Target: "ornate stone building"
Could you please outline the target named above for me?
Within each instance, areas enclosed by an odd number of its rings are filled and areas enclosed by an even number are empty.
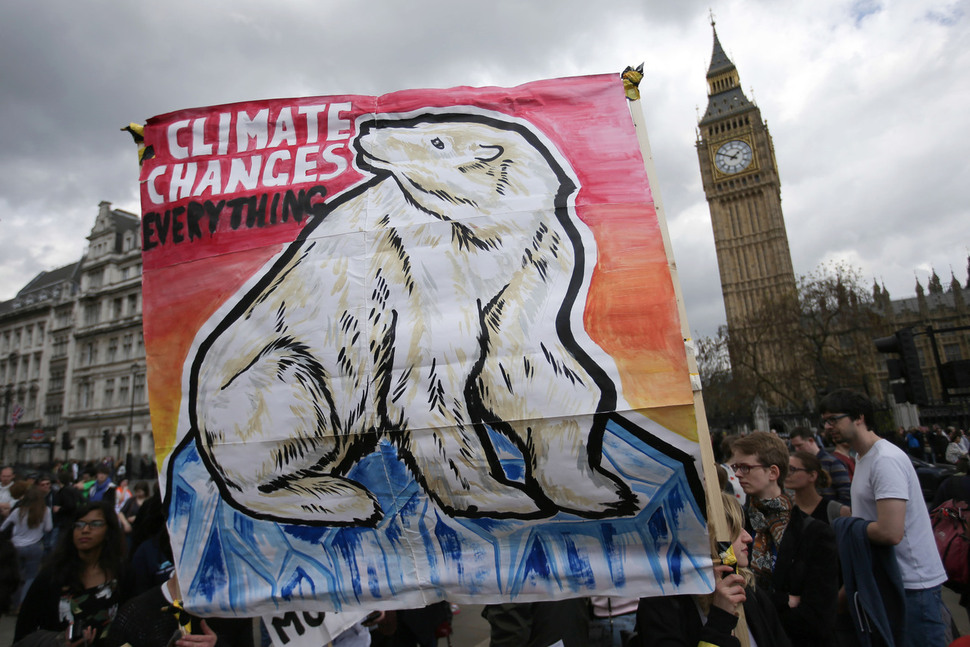
[[[947,288],[934,273],[927,292],[917,281],[916,297],[893,301],[885,289],[875,285],[871,300],[833,291],[827,312],[808,312],[798,305],[796,283],[781,204],[780,180],[771,136],[759,110],[742,92],[737,69],[725,53],[714,30],[712,58],[707,74],[709,102],[698,126],[697,150],[703,186],[709,205],[726,314],[732,370],[743,384],[753,384],[751,408],[759,396],[771,415],[806,423],[818,391],[842,386],[864,390],[887,411],[891,410],[898,424],[916,424],[917,410],[913,406],[901,407],[893,401],[886,355],[876,352],[873,340],[906,328],[912,329],[928,397],[917,413],[923,423],[935,421],[970,422],[970,388],[944,391],[942,381],[947,369],[970,371],[970,331],[960,328],[970,328],[970,277],[963,288],[954,276]],[[773,399],[771,390],[762,388],[768,382],[785,383],[789,396]],[[790,304],[790,315],[778,313]]]
[[[963,287],[953,274],[948,285],[944,286],[934,271],[927,290],[917,279],[914,297],[893,300],[887,290],[877,284],[873,285],[874,308],[884,317],[883,327],[874,333],[874,337],[890,335],[901,329],[911,329],[927,399],[918,409],[921,423],[959,424],[970,430],[970,386],[963,387],[955,386],[952,374],[948,375],[948,368],[965,372],[962,380],[966,381],[966,371],[970,369],[970,259],[968,259],[968,279]],[[888,386],[890,378],[885,360],[891,358],[883,354],[872,370],[873,381],[879,385],[882,395],[888,400],[890,390]]]
[[[14,299],[0,303],[0,383],[2,390],[3,419],[0,428],[0,463],[20,461],[32,462],[49,459],[64,412],[63,394],[68,379],[66,361],[71,343],[70,327],[73,320],[73,307],[79,287],[79,262],[58,269],[41,273],[20,290]],[[31,444],[21,452],[21,446],[28,440]]]
[[[58,457],[93,461],[109,455],[122,460],[130,449],[136,457],[153,452],[145,377],[145,355],[142,335],[140,221],[137,215],[111,208],[110,202],[102,202],[89,237],[88,251],[79,262],[37,276],[10,301],[0,303],[0,383],[3,389],[6,434],[2,444],[4,462],[42,464]],[[13,414],[19,412],[18,420],[11,426]]]

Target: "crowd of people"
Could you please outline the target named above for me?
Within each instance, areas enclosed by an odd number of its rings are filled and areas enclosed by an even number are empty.
[[[165,513],[154,480],[139,480],[130,486],[123,469],[116,469],[109,457],[96,465],[57,464],[52,472],[27,471],[19,475],[8,465],[0,470],[0,611],[17,615],[13,644],[26,646],[78,646],[122,647],[243,645],[253,645],[251,622],[215,619],[195,622],[192,633],[185,636],[180,615],[178,585],[165,526]]]
[[[889,433],[885,438],[875,433],[873,405],[863,393],[839,389],[821,399],[819,429],[797,428],[790,433],[788,443],[773,432],[755,432],[742,437],[727,436],[721,443],[722,484],[731,504],[744,500],[744,529],[751,534],[750,558],[738,559],[752,571],[745,592],[736,591],[741,600],[768,598],[771,606],[754,606],[748,626],[747,644],[800,645],[892,645],[944,647],[954,638],[954,623],[942,599],[942,585],[949,582],[933,534],[929,509],[943,500],[970,495],[970,477],[966,476],[967,438],[963,430],[917,430],[923,440],[918,457],[910,448],[913,431]],[[919,479],[907,454],[922,459],[959,461],[963,472],[943,483],[934,503],[927,507]],[[646,611],[659,603],[653,599],[640,602],[642,620],[636,630],[641,645],[697,645],[693,634],[681,640],[657,639],[657,624],[670,623],[675,614],[660,615]],[[696,604],[702,620],[691,619],[706,632],[719,628],[721,615]],[[721,631],[719,636],[701,638],[711,645],[738,645],[738,638]],[[776,619],[784,634],[771,633]],[[714,597],[724,606],[719,583]],[[962,591],[961,604],[966,607],[967,595]]]
[[[964,430],[952,426],[945,429],[937,423],[929,427],[911,427],[907,429],[899,427],[887,435],[887,440],[915,458],[933,463],[945,462],[955,464],[962,457],[966,457],[970,451],[970,438]]]
[[[907,432],[887,433],[885,438],[875,433],[873,405],[864,394],[840,389],[821,399],[818,429],[796,428],[785,439],[772,431],[724,437],[717,447],[723,504],[730,536],[730,560],[723,559],[723,547],[711,543],[716,583],[712,594],[697,596],[669,596],[615,601],[615,606],[635,616],[632,628],[615,619],[612,641],[594,642],[596,617],[585,616],[591,630],[576,629],[584,607],[569,601],[487,607],[484,614],[491,624],[493,646],[545,647],[560,642],[566,647],[600,646],[635,647],[846,646],[893,645],[911,647],[944,647],[956,638],[955,624],[942,600],[942,584],[961,590],[961,605],[967,608],[968,594],[947,578],[932,532],[930,510],[946,499],[970,500],[965,431],[957,429],[918,429],[931,454],[919,453],[920,460],[949,460],[960,465],[959,473],[943,483],[929,508],[907,452]]]
[[[711,595],[633,599],[600,597],[522,604],[497,604],[484,607],[494,647],[594,646],[730,646],[905,645],[939,647],[949,644],[954,625],[940,595],[948,578],[936,548],[927,505],[909,456],[959,462],[963,472],[942,484],[933,505],[947,499],[970,500],[970,476],[966,475],[968,440],[962,429],[898,430],[881,438],[873,429],[873,407],[864,394],[839,389],[821,400],[819,429],[795,428],[786,439],[771,431],[725,437],[716,449],[730,547],[713,543],[715,586]],[[107,460],[93,466],[63,465],[57,472],[16,474],[10,466],[0,470],[0,610],[17,614],[15,644],[117,647],[269,645],[268,635],[249,619],[196,619],[183,610],[156,480],[131,483]],[[345,632],[333,645],[434,645],[456,608],[446,602],[419,609],[379,613]],[[961,590],[964,607],[970,595]]]

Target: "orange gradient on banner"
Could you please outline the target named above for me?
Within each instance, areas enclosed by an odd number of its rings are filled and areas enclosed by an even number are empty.
[[[158,302],[144,322],[144,333],[146,341],[150,406],[157,461],[160,465],[174,445],[178,429],[182,374],[196,333],[221,305],[229,298],[260,268],[281,249],[280,244],[243,252],[224,255],[154,270],[144,276],[144,291],[156,295]],[[211,277],[204,281],[199,281],[200,276]]]
[[[598,205],[585,208],[580,214],[592,230],[597,242],[597,264],[591,282],[584,318],[585,327],[592,339],[612,356],[619,368],[627,401],[635,409],[693,402],[691,390],[679,377],[686,368],[686,357],[680,332],[673,287],[654,209],[643,205]]]

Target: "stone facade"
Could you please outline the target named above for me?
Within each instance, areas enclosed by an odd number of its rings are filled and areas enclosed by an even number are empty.
[[[944,392],[939,366],[954,362],[964,362],[970,359],[970,275],[964,286],[952,275],[948,287],[941,284],[934,271],[928,291],[917,280],[914,297],[893,300],[886,288],[873,284],[874,307],[884,318],[884,328],[874,332],[874,337],[887,336],[902,328],[912,328],[924,384],[929,398],[928,405],[920,407],[919,415],[922,423],[937,422],[959,423],[970,428],[970,389],[954,389]],[[888,372],[885,360],[892,356],[881,355],[873,370],[872,374],[888,401]]]
[[[43,464],[55,459],[99,460],[108,455],[123,460],[129,449],[139,457],[153,452],[146,384],[146,365],[142,333],[140,220],[137,215],[111,208],[110,202],[101,202],[89,239],[88,251],[79,262],[37,276],[11,300],[0,304],[0,374],[6,430],[3,447],[4,463]],[[10,431],[11,414],[21,408],[23,413]],[[63,449],[65,434],[73,447]]]

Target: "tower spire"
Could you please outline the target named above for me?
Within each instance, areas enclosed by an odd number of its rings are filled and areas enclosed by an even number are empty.
[[[712,121],[731,115],[748,111],[753,107],[741,89],[739,75],[734,64],[727,55],[720,43],[712,13],[711,20],[713,39],[713,46],[711,60],[707,74],[709,103],[704,116],[698,124],[703,126]]]
[[[736,69],[733,63],[726,54],[719,40],[716,30],[715,23],[712,18],[711,24],[713,35],[713,47],[711,61],[707,75],[709,81],[713,78],[732,70],[736,72]]]

